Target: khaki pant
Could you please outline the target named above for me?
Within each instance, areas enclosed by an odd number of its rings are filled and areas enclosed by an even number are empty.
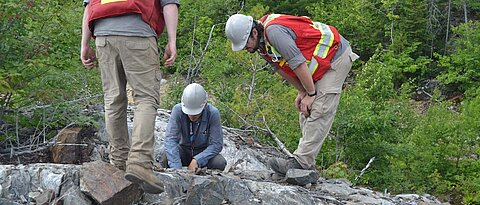
[[[315,87],[317,91],[317,95],[312,105],[310,117],[306,118],[303,114],[300,113],[300,126],[302,133],[297,149],[293,154],[297,161],[301,164],[303,168],[309,169],[315,167],[315,160],[320,150],[322,145],[330,130],[336,113],[343,84],[352,66],[352,62],[358,58],[359,56],[352,52],[351,48],[349,45],[348,47],[341,56],[332,63],[331,68],[324,75],[321,80],[315,82]]]
[[[153,160],[154,130],[155,120],[159,103],[159,92],[161,76],[159,68],[159,54],[156,39],[155,37],[144,38],[140,37],[112,36],[100,36],[96,38],[96,48],[99,66],[101,73],[104,93],[105,113],[106,128],[109,136],[110,162],[118,167],[124,167],[130,163],[134,163],[147,168],[151,168]],[[127,80],[131,86],[134,94],[133,96],[136,107],[134,116],[132,140],[130,145],[127,126],[127,117],[126,113],[127,105],[127,99],[126,88]]]

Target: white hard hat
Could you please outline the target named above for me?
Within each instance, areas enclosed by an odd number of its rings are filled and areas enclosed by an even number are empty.
[[[183,112],[188,115],[197,115],[201,113],[207,102],[207,94],[205,90],[201,85],[196,83],[191,83],[193,84],[190,84],[184,89],[181,101],[182,109]]]
[[[230,17],[227,21],[225,29],[226,34],[228,38],[232,43],[232,49],[233,51],[237,51],[242,50],[246,46],[252,27],[253,22],[253,18],[252,16],[248,16],[241,14],[235,14]]]

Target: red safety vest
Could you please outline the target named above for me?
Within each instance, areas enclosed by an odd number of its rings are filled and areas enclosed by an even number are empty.
[[[263,17],[259,20],[263,23],[265,30],[264,34],[266,41],[264,51],[260,51],[261,56],[266,60],[276,65],[280,69],[289,75],[296,78],[297,77],[284,58],[275,49],[269,42],[266,32],[268,26],[275,24],[283,25],[293,30],[296,36],[295,43],[307,61],[308,68],[312,76],[313,81],[317,81],[321,79],[325,73],[331,66],[331,61],[338,49],[340,42],[340,35],[335,27],[317,22],[313,22],[310,18],[303,16],[302,17],[278,14],[271,14]]]
[[[91,0],[89,4],[88,22],[90,30],[93,32],[93,22],[98,19],[115,16],[136,13],[141,14],[142,19],[147,23],[154,29],[158,36],[162,33],[165,25],[163,14],[163,8],[161,5],[159,0]]]

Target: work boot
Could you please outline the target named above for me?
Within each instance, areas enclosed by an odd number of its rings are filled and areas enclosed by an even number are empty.
[[[128,180],[141,186],[143,190],[147,193],[156,194],[158,194],[164,191],[164,186],[162,182],[160,180],[154,173],[152,169],[148,169],[139,165],[135,164],[129,164],[127,167],[125,177]]]
[[[273,171],[282,176],[285,176],[286,172],[290,169],[303,169],[303,167],[299,164],[295,158],[284,159],[282,158],[270,158],[267,163]]]

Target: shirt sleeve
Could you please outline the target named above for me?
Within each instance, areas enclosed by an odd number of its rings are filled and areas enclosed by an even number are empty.
[[[179,0],[161,0],[161,5],[164,6],[168,4],[177,4],[177,6],[180,6],[180,4]]]
[[[302,54],[300,50],[295,43],[296,37],[295,33],[289,28],[278,24],[274,24],[267,27],[266,32],[270,43],[281,55],[289,64],[290,68],[295,69],[301,64],[306,61],[305,57]]]
[[[178,169],[182,169],[182,165],[178,146],[180,139],[181,135],[180,120],[182,114],[181,107],[177,104],[172,110],[172,112],[168,122],[167,127],[165,134],[165,147],[167,155],[168,164],[170,168]]]
[[[194,156],[200,168],[206,166],[209,160],[219,154],[223,148],[223,131],[221,123],[220,115],[218,109],[215,108],[210,110],[211,113],[209,121],[210,137],[210,141],[208,146],[205,150],[198,154]]]

